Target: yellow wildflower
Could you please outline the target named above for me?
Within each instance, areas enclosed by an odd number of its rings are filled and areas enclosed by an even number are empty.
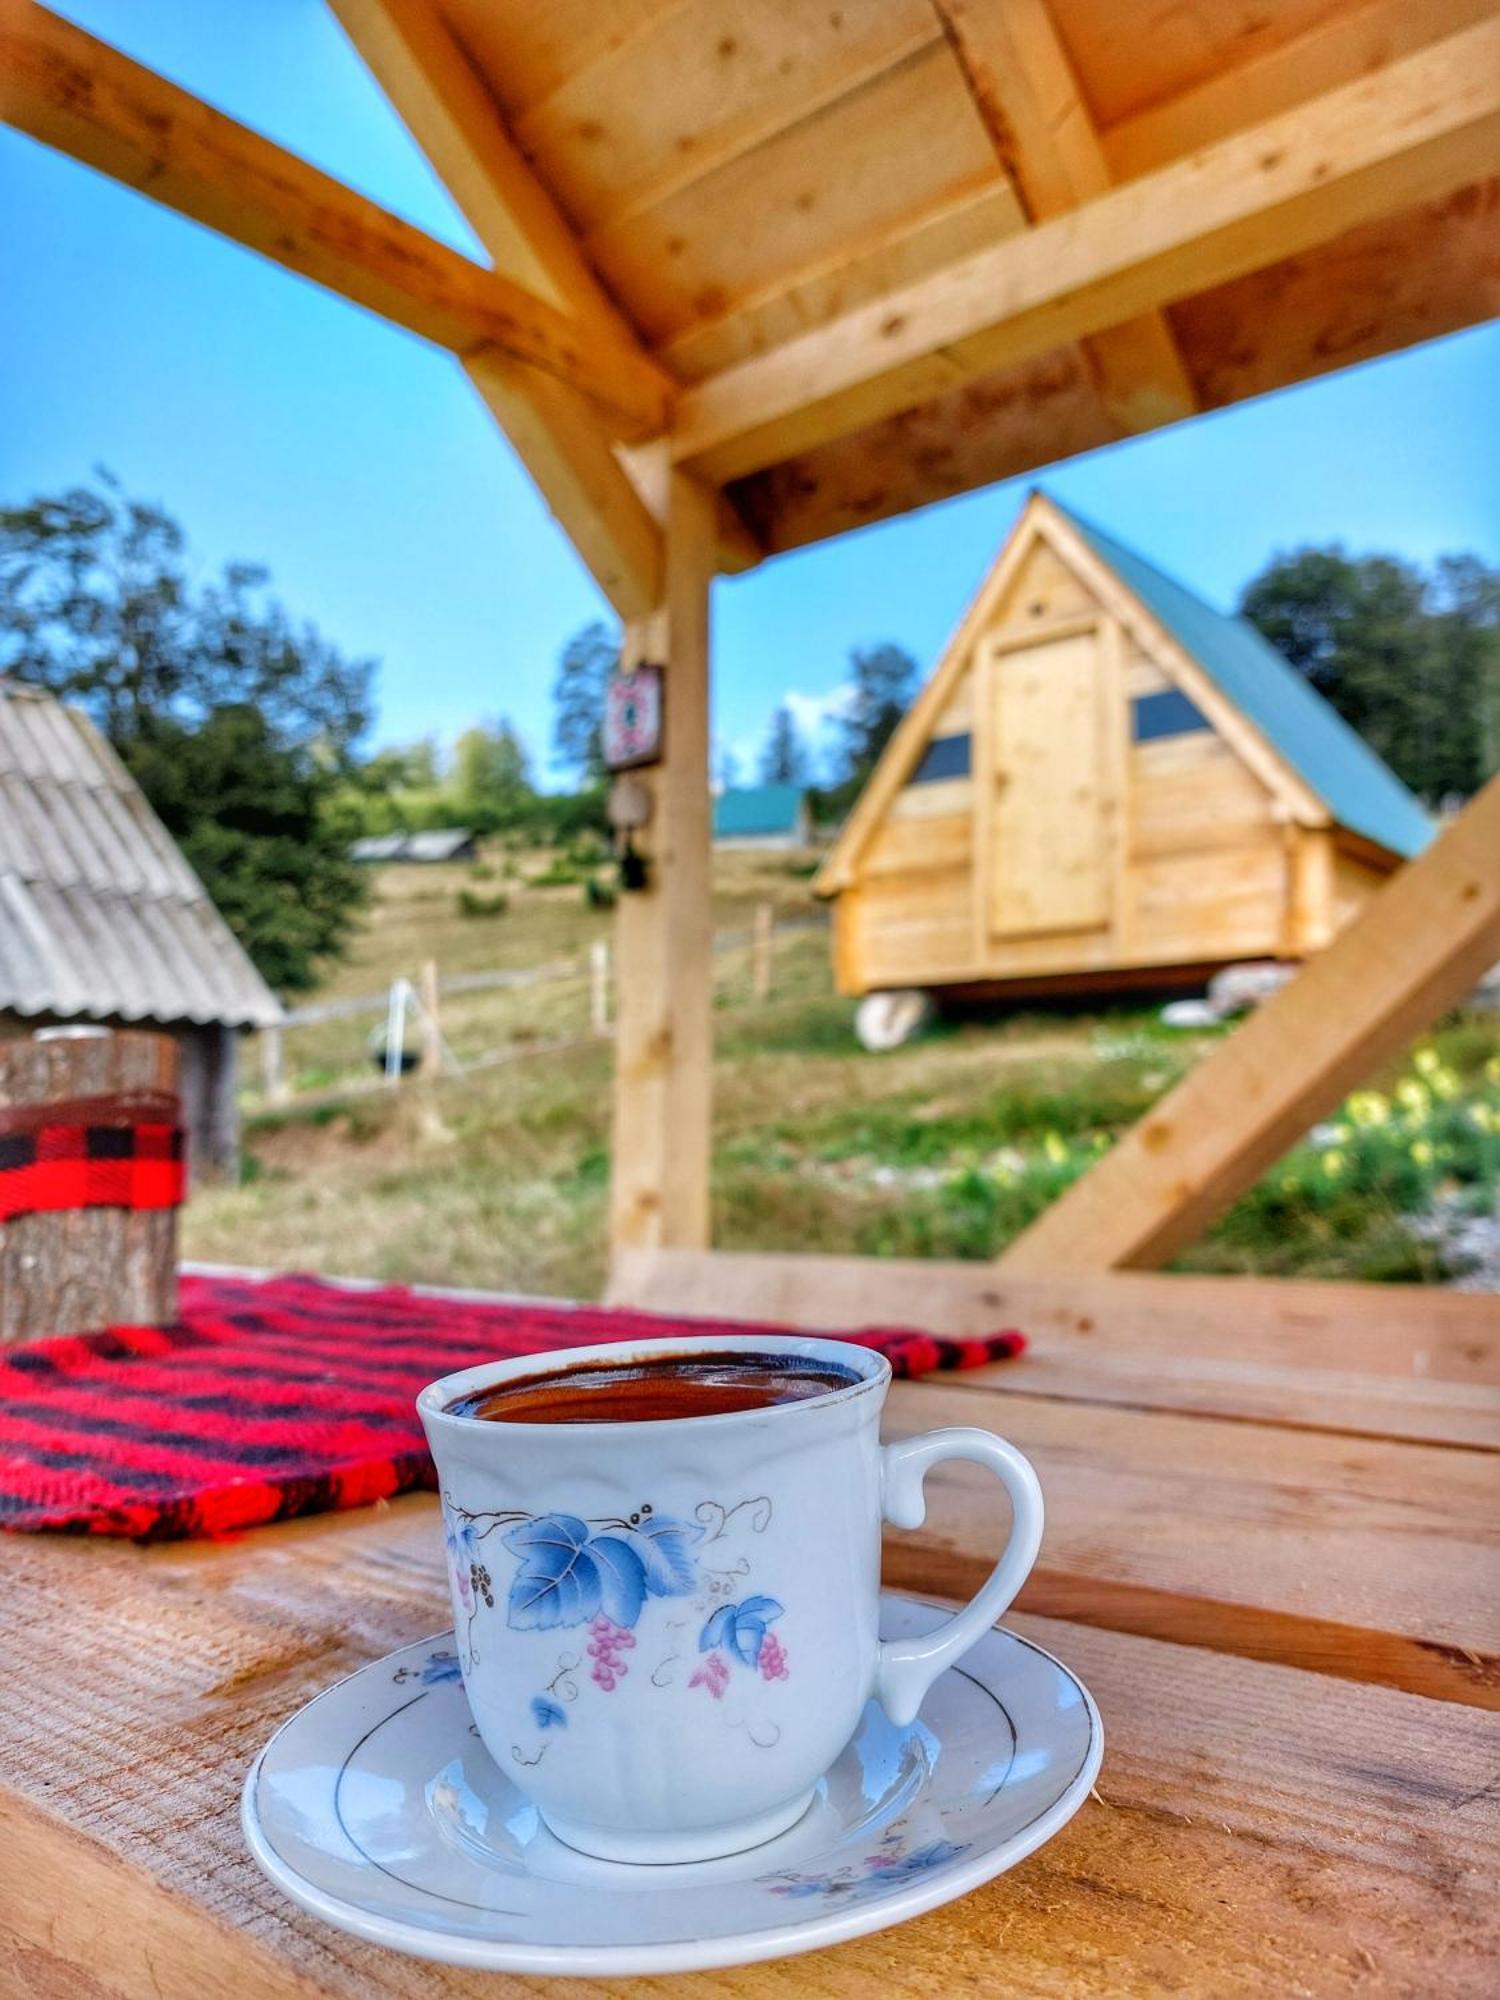
[[[1414,1162],[1422,1166],[1431,1165],[1435,1158],[1435,1150],[1431,1143],[1424,1139],[1418,1139],[1411,1144],[1410,1155]]]
[[[1413,1057],[1413,1066],[1420,1075],[1429,1077],[1437,1073],[1441,1066],[1441,1059],[1436,1049],[1430,1046],[1423,1046],[1416,1051]]]
[[[1321,1164],[1324,1170],[1330,1177],[1335,1178],[1342,1172],[1345,1164],[1345,1154],[1339,1148],[1333,1148],[1324,1152],[1321,1157]]]
[[[1042,1148],[1045,1156],[1052,1164],[1059,1165],[1065,1163],[1068,1157],[1068,1150],[1061,1138],[1054,1132],[1049,1132],[1043,1137]]]
[[[1353,1092],[1347,1102],[1346,1109],[1349,1117],[1356,1126],[1367,1128],[1384,1125],[1389,1119],[1389,1103],[1381,1094],[1371,1089]]]
[[[1414,1078],[1403,1078],[1396,1088],[1395,1096],[1404,1108],[1415,1116],[1423,1114],[1430,1108],[1431,1100],[1430,1095],[1424,1084]]]

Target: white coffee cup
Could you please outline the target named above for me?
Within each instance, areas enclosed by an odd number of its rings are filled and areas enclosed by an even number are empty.
[[[881,1447],[878,1426],[892,1371],[881,1355],[852,1343],[754,1334],[614,1343],[474,1367],[428,1385],[417,1405],[438,1470],[459,1656],[470,1707],[486,1749],[564,1842],[605,1859],[672,1863],[735,1852],[772,1838],[800,1817],[873,1696],[900,1726],[912,1721],[931,1682],[975,1644],[1012,1602],[1040,1549],[1044,1502],[1032,1467],[1010,1444],[979,1428],[949,1428]],[[843,1386],[732,1413],[619,1422],[496,1421],[449,1408],[481,1390],[576,1369],[708,1354],[775,1369],[831,1372]],[[919,1527],[926,1469],[947,1458],[991,1467],[1011,1497],[1012,1531],[993,1573],[969,1605],[925,1638],[882,1643],[877,1636],[881,1522]]]

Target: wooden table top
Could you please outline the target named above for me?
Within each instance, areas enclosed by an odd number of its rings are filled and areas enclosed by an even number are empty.
[[[7,2000],[262,2000],[515,1993],[736,1995],[1248,1993],[1455,1994],[1493,1990],[1500,1917],[1500,1306],[1478,1299],[1404,1335],[1397,1322],[1276,1352],[1249,1334],[1236,1361],[1206,1327],[1197,1341],[1146,1314],[1111,1346],[1057,1320],[1020,1362],[893,1390],[887,1435],[963,1420],[1002,1430],[1035,1459],[1049,1499],[1043,1559],[1012,1622],[1079,1670],[1106,1720],[1106,1758],[1095,1797],[1057,1839],[996,1883],[900,1928],[795,1960],[659,1983],[510,1979],[421,1964],[358,1942],[301,1915],[262,1877],[244,1849],[236,1814],[243,1771],[277,1724],[337,1675],[447,1624],[436,1503],[428,1497],[261,1530],[229,1545],[126,1546],[42,1537],[0,1538],[0,1994]],[[930,1594],[967,1595],[1001,1535],[1003,1504],[972,1467],[935,1474],[927,1528],[887,1540],[887,1581]]]

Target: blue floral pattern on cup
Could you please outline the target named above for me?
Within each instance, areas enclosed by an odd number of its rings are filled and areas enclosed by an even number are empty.
[[[583,1652],[560,1651],[552,1678],[528,1703],[539,1740],[531,1756],[512,1746],[515,1762],[530,1766],[540,1760],[553,1733],[568,1727],[568,1705],[580,1698],[584,1674],[602,1694],[611,1694],[631,1672],[643,1612],[654,1599],[692,1599],[699,1614],[696,1662],[681,1640],[649,1669],[653,1687],[702,1687],[717,1701],[739,1670],[770,1684],[790,1678],[785,1645],[772,1627],[785,1615],[780,1600],[758,1592],[735,1600],[734,1587],[750,1575],[746,1558],[718,1567],[704,1553],[732,1524],[750,1535],[761,1535],[770,1521],[770,1501],[761,1495],[728,1508],[715,1500],[698,1503],[691,1522],[644,1503],[629,1515],[589,1520],[561,1510],[534,1515],[517,1511],[471,1511],[444,1493],[445,1542],[460,1619],[456,1636],[464,1672],[479,1659],[484,1615],[503,1605],[506,1625],[515,1631],[583,1633]],[[508,1580],[496,1581],[484,1543],[492,1535],[517,1560]],[[774,1723],[750,1731],[750,1740],[768,1746],[780,1735]]]

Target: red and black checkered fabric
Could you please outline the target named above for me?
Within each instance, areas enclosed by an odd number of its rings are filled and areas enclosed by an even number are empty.
[[[139,1211],[179,1206],[184,1198],[185,1150],[176,1097],[164,1093],[140,1092],[42,1105],[9,1106],[0,1111],[0,1224],[19,1215],[107,1206]]]
[[[413,1400],[424,1383],[460,1367],[547,1351],[660,1335],[718,1336],[783,1328],[536,1302],[505,1304],[417,1295],[403,1288],[361,1290],[301,1276],[257,1279],[195,1276],[182,1279],[179,1322],[162,1328],[123,1327],[0,1350],[0,1528],[101,1534],[145,1541],[227,1535],[294,1515],[351,1507],[435,1483]],[[974,1366],[1018,1354],[1026,1343],[1016,1331],[959,1341],[891,1327],[831,1334],[875,1348],[903,1377]]]

